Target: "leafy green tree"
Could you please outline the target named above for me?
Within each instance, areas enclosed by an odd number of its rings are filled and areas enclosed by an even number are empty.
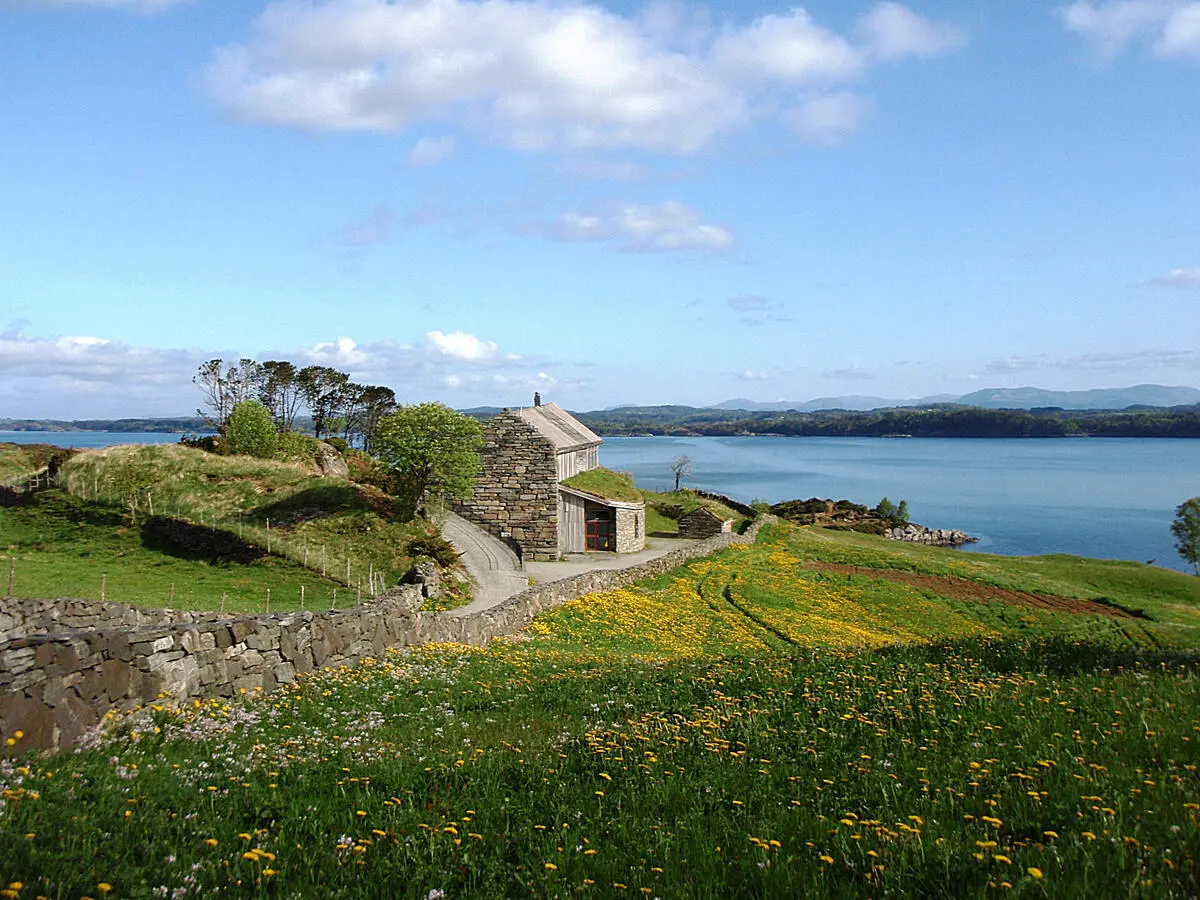
[[[886,518],[890,519],[896,517],[896,507],[885,495],[881,500],[877,506],[875,511],[878,516],[882,518]]]
[[[229,417],[227,436],[233,453],[265,458],[274,458],[277,449],[278,435],[271,413],[263,404],[256,400],[244,400],[234,405]]]
[[[899,521],[905,523],[909,521],[910,515],[907,500],[902,500],[896,508],[894,518]]]
[[[326,366],[308,366],[298,372],[296,378],[300,393],[308,407],[312,417],[315,436],[319,438],[329,431],[330,420],[337,417],[344,404],[346,389],[350,381],[347,374]]]
[[[471,495],[479,469],[479,451],[482,445],[482,428],[479,422],[440,403],[429,402],[415,405],[405,405],[379,420],[374,437],[374,448],[378,459],[396,473],[400,488],[399,496],[407,516],[415,515],[427,496],[466,499]]]
[[[1194,574],[1200,576],[1200,497],[1194,497],[1187,500],[1176,508],[1176,517],[1170,527],[1171,533],[1177,540],[1176,548],[1182,558],[1193,566]]]
[[[260,378],[258,384],[258,398],[272,413],[278,430],[285,434],[291,432],[295,416],[301,401],[300,388],[297,379],[298,372],[293,363],[286,361],[270,360],[262,363],[260,367]]]

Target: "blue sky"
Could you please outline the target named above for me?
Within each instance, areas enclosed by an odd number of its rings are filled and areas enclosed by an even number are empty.
[[[1193,0],[1082,0],[1065,4],[954,2],[666,3],[517,0],[252,0],[0,0],[0,418],[189,414],[199,399],[189,379],[201,361],[217,356],[330,363],[411,403],[436,398],[455,406],[527,404],[534,389],[575,410],[621,403],[713,403],[737,396],[765,400],[863,394],[897,399],[1029,384],[1063,390],[1144,382],[1200,385],[1200,3]]]

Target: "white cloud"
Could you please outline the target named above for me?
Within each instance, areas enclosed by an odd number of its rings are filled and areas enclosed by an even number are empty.
[[[370,356],[358,347],[357,343],[349,337],[341,336],[336,341],[318,343],[299,354],[303,362],[313,365],[323,365],[338,369],[354,369],[362,366],[369,361]]]
[[[872,108],[869,102],[849,90],[821,95],[804,101],[787,115],[788,122],[796,132],[805,138],[832,146],[840,143],[852,135]]]
[[[749,80],[775,79],[791,83],[838,81],[854,78],[861,74],[866,65],[864,53],[847,40],[816,24],[805,10],[797,8],[785,15],[766,15],[749,26],[721,37],[714,45],[712,56],[718,69]]]
[[[883,60],[897,60],[910,56],[930,56],[940,54],[965,46],[967,38],[964,30],[950,23],[942,23],[923,18],[900,4],[893,2],[883,2],[878,4],[859,21],[858,28],[871,54]]]
[[[569,212],[560,216],[548,231],[551,236],[562,240],[581,241],[616,240],[622,249],[632,251],[694,251],[717,252],[730,248],[734,242],[733,231],[723,226],[706,223],[698,211],[678,201],[667,201],[658,205],[622,204],[600,213]]]
[[[1200,267],[1190,269],[1184,268],[1177,268],[1172,270],[1165,275],[1151,280],[1149,283],[1153,285],[1186,288],[1200,288]]]
[[[1200,3],[1195,0],[1098,0],[1078,0],[1062,11],[1063,20],[1067,28],[1088,40],[1103,59],[1111,60],[1135,44],[1145,44],[1160,58],[1194,57],[1200,59]]]
[[[790,90],[824,88],[861,79],[875,60],[944,52],[963,43],[960,30],[928,20],[895,3],[880,3],[860,21],[861,43],[817,24],[803,8],[717,29],[694,17],[677,33],[666,24],[687,19],[678,4],[657,4],[640,17],[628,18],[592,2],[561,4],[539,0],[316,0],[308,3],[276,2],[265,8],[247,41],[218,49],[207,68],[206,83],[217,104],[246,120],[313,130],[397,131],[419,121],[456,121],[514,149],[588,151],[625,148],[665,153],[689,153],[779,107]],[[418,144],[413,152],[419,159],[434,151]]]
[[[32,337],[13,327],[0,334],[0,416],[67,419],[191,415],[203,400],[191,379],[202,362],[215,358],[287,359],[298,365],[327,365],[346,372],[358,383],[388,385],[402,398],[417,399],[445,396],[444,390],[454,388],[457,401],[487,405],[509,405],[523,401],[528,390],[554,388],[560,391],[577,389],[581,382],[561,381],[545,368],[545,362],[500,350],[499,345],[463,332],[430,332],[420,342],[408,344],[386,339],[363,345],[346,335],[299,350],[225,351],[208,349],[163,349],[133,345],[117,340],[93,336]]]
[[[432,346],[442,355],[465,361],[475,362],[494,358],[499,348],[497,342],[483,341],[473,335],[462,332],[445,334],[440,331],[432,331],[427,334],[427,338]]]
[[[432,166],[451,158],[456,151],[456,139],[453,135],[437,139],[421,138],[407,156],[407,164],[411,167],[416,168]]]

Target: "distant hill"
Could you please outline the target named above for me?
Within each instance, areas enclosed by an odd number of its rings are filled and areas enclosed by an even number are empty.
[[[804,401],[794,400],[785,400],[770,402],[758,402],[743,398],[729,400],[713,405],[712,409],[758,411],[785,411],[792,410],[803,412],[839,409],[857,411],[867,411],[876,409],[919,406],[937,403],[954,402],[958,399],[956,395],[940,395],[907,400],[889,399],[866,395],[847,395],[843,396],[822,397]]]
[[[861,395],[823,397],[805,401],[784,401],[762,402],[739,398],[716,404],[709,408],[724,410],[809,412],[830,409],[865,411],[877,409],[926,406],[942,403],[953,403],[989,409],[1035,409],[1053,407],[1069,410],[1121,410],[1132,406],[1153,407],[1187,406],[1200,403],[1200,390],[1191,387],[1144,384],[1125,388],[1099,389],[1076,391],[1054,391],[1032,387],[983,389],[964,395],[937,395],[914,399],[900,400]]]
[[[958,402],[968,405],[995,409],[1002,408],[1025,409],[1052,407],[1076,410],[1120,410],[1132,406],[1167,407],[1190,405],[1200,402],[1200,390],[1184,386],[1167,386],[1146,384],[1125,388],[1097,389],[1078,391],[1054,391],[1030,387],[1007,389],[984,389],[960,397]]]

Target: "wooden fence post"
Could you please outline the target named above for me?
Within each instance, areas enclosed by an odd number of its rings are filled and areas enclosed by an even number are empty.
[[[266,599],[265,612],[269,614],[270,610],[270,588],[266,588]]]
[[[101,580],[100,593],[100,599],[102,603],[106,600],[106,574],[102,574]]]
[[[10,557],[10,569],[8,583],[7,596],[9,599],[13,597],[15,578],[15,557]]]

